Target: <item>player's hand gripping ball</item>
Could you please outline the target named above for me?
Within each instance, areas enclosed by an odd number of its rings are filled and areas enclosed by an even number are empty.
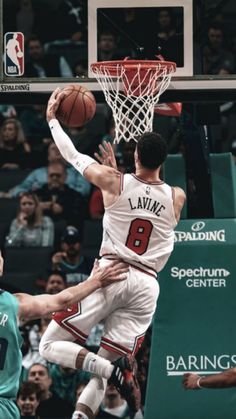
[[[94,117],[96,110],[96,102],[94,96],[91,91],[80,85],[68,85],[61,90],[65,93],[65,97],[62,100],[57,111],[56,116],[60,121],[63,124],[68,127],[82,127]]]

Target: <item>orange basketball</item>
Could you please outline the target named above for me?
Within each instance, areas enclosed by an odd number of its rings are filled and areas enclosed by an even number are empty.
[[[80,85],[69,85],[61,90],[67,95],[62,100],[56,114],[57,118],[65,125],[68,127],[81,127],[85,125],[89,121],[93,118],[96,110],[96,102],[94,96],[91,91]]]

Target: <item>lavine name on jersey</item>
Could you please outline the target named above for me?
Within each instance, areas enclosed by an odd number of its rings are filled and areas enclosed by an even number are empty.
[[[159,202],[152,199],[148,197],[139,197],[135,199],[128,198],[129,204],[130,204],[130,208],[131,210],[140,209],[144,209],[151,212],[155,214],[159,217],[160,215],[162,210],[166,207]]]

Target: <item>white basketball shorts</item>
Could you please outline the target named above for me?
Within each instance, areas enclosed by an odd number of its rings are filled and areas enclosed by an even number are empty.
[[[122,356],[128,353],[136,354],[140,347],[144,338],[146,331],[151,323],[159,294],[159,285],[157,280],[153,276],[130,265],[127,280],[115,283],[107,287],[99,289],[80,302],[72,306],[65,311],[56,313],[53,318],[58,324],[72,334],[77,342],[84,345],[92,327],[103,320],[104,324],[104,332],[101,341],[101,346],[105,349],[116,353]],[[99,263],[103,266],[112,262],[107,259],[101,259]]]

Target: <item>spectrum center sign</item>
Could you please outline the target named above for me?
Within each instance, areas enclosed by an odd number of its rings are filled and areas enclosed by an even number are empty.
[[[184,268],[173,266],[171,269],[171,277],[176,279],[185,281],[186,287],[197,287],[195,288],[204,287],[226,287],[227,285],[226,278],[231,274],[228,270],[224,268],[204,268],[201,266],[194,268]]]

